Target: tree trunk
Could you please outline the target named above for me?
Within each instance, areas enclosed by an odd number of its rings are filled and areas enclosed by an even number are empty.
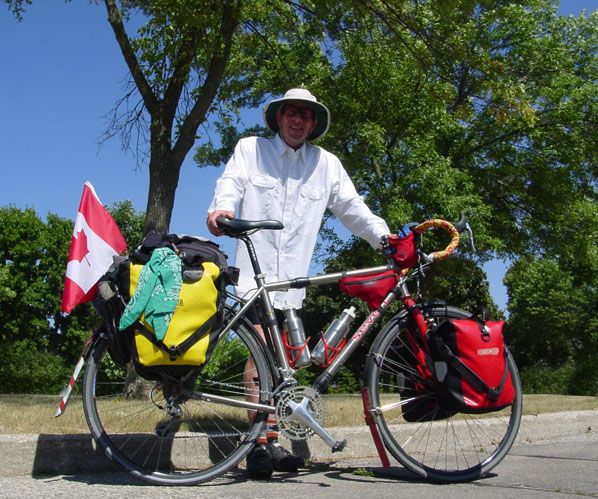
[[[169,230],[170,223],[174,205],[176,191],[178,184],[182,162],[174,161],[171,154],[161,156],[152,156],[149,167],[150,171],[150,178],[148,194],[148,202],[147,206],[144,230],[144,235],[152,230],[161,232]]]
[[[151,133],[151,150],[149,167],[150,179],[148,193],[148,201],[145,220],[144,235],[152,230],[161,232],[170,230],[169,229],[180,172],[185,155],[177,155],[173,149],[171,143],[172,116],[167,115],[162,107],[160,114],[152,116]]]

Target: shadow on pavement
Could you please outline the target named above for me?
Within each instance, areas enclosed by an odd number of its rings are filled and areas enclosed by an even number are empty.
[[[90,435],[78,434],[40,434],[35,447],[31,472],[33,476],[40,475],[83,473],[115,471],[116,467],[106,456],[103,449],[97,448]]]

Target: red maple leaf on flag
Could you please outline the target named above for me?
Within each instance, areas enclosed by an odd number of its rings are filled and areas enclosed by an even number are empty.
[[[84,231],[81,229],[77,234],[76,240],[73,236],[73,241],[71,242],[72,248],[71,252],[69,256],[71,261],[76,260],[80,262],[84,259],[89,252],[87,241],[87,237]]]

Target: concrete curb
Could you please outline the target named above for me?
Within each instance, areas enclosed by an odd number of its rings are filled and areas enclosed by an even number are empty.
[[[39,475],[57,475],[81,473],[95,473],[119,470],[105,455],[103,449],[98,448],[90,435],[82,434],[56,435],[52,433],[39,435],[0,435],[0,476]],[[527,443],[581,436],[589,434],[598,434],[598,410],[553,413],[523,416],[518,441]],[[364,425],[359,427],[334,427],[329,430],[332,435],[338,438],[347,439],[348,445],[343,452],[333,454],[323,441],[317,437],[309,439],[309,451],[312,462],[343,463],[378,457],[368,427]],[[299,453],[305,453],[306,447],[296,444],[292,447]]]

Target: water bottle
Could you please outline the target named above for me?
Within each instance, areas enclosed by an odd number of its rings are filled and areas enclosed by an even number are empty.
[[[305,367],[311,364],[309,349],[306,343],[304,330],[302,320],[297,314],[295,308],[285,308],[284,311],[285,318],[283,326],[287,332],[288,342],[291,348],[289,354],[290,360],[294,368],[300,368]]]
[[[334,320],[323,335],[313,352],[311,356],[312,362],[318,365],[322,365],[326,364],[326,350],[337,347],[348,332],[351,321],[355,318],[355,307],[351,307],[344,310],[339,318]]]

